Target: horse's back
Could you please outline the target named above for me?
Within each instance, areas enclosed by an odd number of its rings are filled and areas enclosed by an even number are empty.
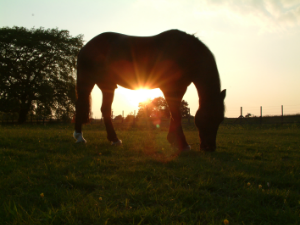
[[[194,36],[178,30],[168,30],[157,35],[145,37],[133,36],[110,32],[103,33],[95,37],[84,46],[81,51],[78,58],[78,65],[94,72],[99,83],[113,83],[118,84],[127,88],[134,89],[140,87],[156,88],[170,84],[182,83],[184,85],[188,85],[192,80],[192,74],[191,70],[198,66],[200,56],[210,52],[205,45]]]
[[[82,49],[80,53],[83,56],[95,61],[108,60],[113,57],[122,56],[122,54],[129,54],[133,55],[136,54],[141,57],[146,56],[150,54],[160,54],[160,57],[164,56],[168,58],[172,58],[182,56],[183,52],[191,54],[194,48],[202,44],[197,38],[194,37],[194,36],[178,30],[169,30],[153,36],[134,36],[126,35],[118,33],[111,32],[107,32],[100,34],[89,41]]]

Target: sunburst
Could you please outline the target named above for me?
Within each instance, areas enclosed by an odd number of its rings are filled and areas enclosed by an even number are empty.
[[[133,106],[139,107],[138,106],[140,102],[143,102],[149,99],[153,99],[157,97],[163,96],[163,94],[160,89],[156,88],[157,89],[144,89],[146,88],[136,90],[132,90],[128,89],[118,86],[118,89],[115,91],[124,96],[125,96],[129,104],[130,104]]]

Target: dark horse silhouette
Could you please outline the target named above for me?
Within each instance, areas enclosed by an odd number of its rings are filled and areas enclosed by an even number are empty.
[[[178,30],[169,30],[154,36],[148,37],[138,37],[109,32],[100,34],[88,42],[79,52],[77,64],[77,97],[75,121],[75,129],[74,136],[78,142],[85,142],[82,133],[82,124],[89,122],[90,106],[90,94],[95,84],[100,88],[103,94],[103,99],[101,110],[106,128],[108,140],[113,144],[122,144],[115,132],[111,119],[111,107],[114,96],[114,91],[117,87],[117,84],[129,89],[135,89],[143,87],[150,88],[160,88],[164,95],[169,107],[171,114],[171,120],[167,140],[181,151],[190,149],[183,132],[181,123],[180,104],[188,86],[193,82],[197,89],[199,97],[199,108],[195,116],[195,123],[199,131],[199,136],[201,141],[200,148],[205,151],[214,151],[216,148],[216,137],[218,128],[224,117],[224,100],[226,93],[226,89],[221,92],[219,74],[214,57],[210,50],[198,39],[194,36]]]

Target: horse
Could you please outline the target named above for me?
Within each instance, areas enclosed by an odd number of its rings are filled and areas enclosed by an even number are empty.
[[[118,33],[108,32],[100,34],[92,39],[79,51],[77,61],[77,83],[76,87],[77,95],[75,118],[75,130],[73,135],[78,142],[86,142],[82,134],[82,124],[89,122],[90,108],[90,94],[95,84],[102,91],[103,97],[101,109],[107,133],[107,139],[114,145],[119,145],[123,142],[118,139],[111,120],[111,108],[114,97],[114,91],[118,85],[132,90],[145,87],[149,89],[160,88],[168,104],[171,116],[167,140],[181,152],[192,149],[186,140],[181,124],[180,103],[189,85],[193,82],[198,92],[199,106],[195,116],[195,124],[199,131],[200,145],[200,150],[207,151],[216,151],[216,139],[218,128],[224,117],[224,101],[226,94],[226,90],[221,91],[220,79],[215,59],[209,48],[196,37],[179,30],[168,30],[157,35],[144,37],[130,36]]]

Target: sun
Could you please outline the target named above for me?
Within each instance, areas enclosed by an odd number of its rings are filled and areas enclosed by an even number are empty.
[[[133,106],[139,107],[138,106],[140,102],[143,102],[149,99],[153,99],[157,97],[162,97],[164,96],[160,89],[159,88],[153,89],[144,89],[132,90],[124,88],[120,86],[117,86],[119,87],[115,90],[124,97],[125,97],[129,104],[130,104]]]

